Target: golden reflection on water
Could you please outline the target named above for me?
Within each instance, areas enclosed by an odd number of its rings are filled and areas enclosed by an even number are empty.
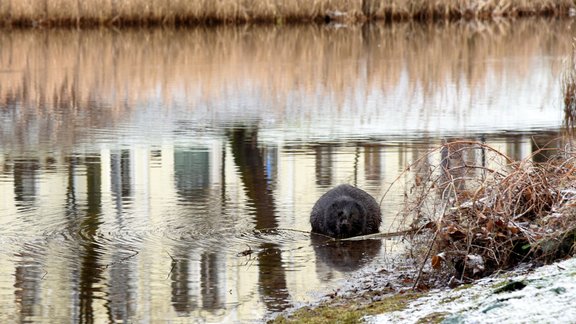
[[[259,320],[268,312],[284,309],[289,303],[310,299],[309,290],[329,290],[341,278],[365,264],[384,268],[391,244],[362,244],[360,252],[343,245],[325,246],[299,231],[309,231],[308,214],[313,203],[327,188],[345,182],[356,184],[379,198],[405,167],[446,136],[471,137],[497,146],[513,158],[525,157],[537,148],[530,135],[538,133],[537,143],[546,143],[557,135],[562,121],[558,97],[562,59],[572,51],[571,22],[522,20],[513,22],[421,25],[411,23],[338,27],[318,26],[124,30],[2,30],[0,34],[0,238],[4,244],[0,264],[0,320],[111,321],[125,319],[135,321],[175,320],[180,317],[222,322]],[[394,229],[393,220],[411,180],[402,178],[397,188],[383,200],[385,219],[382,230]]]
[[[551,80],[558,77],[563,67],[559,58],[568,53],[572,41],[571,22],[535,20],[486,24],[472,23],[427,25],[411,24],[350,26],[345,28],[331,28],[323,26],[277,27],[256,27],[167,30],[163,29],[118,31],[106,29],[79,31],[62,30],[4,31],[0,33],[0,102],[3,107],[19,106],[19,114],[5,116],[13,126],[3,130],[2,143],[6,145],[15,141],[34,141],[30,135],[19,134],[19,130],[31,123],[37,127],[36,140],[50,139],[49,143],[72,144],[86,128],[112,127],[126,121],[150,104],[162,106],[157,113],[168,115],[182,109],[185,117],[203,118],[208,121],[221,120],[229,116],[298,123],[330,114],[338,118],[359,115],[369,115],[372,111],[402,105],[404,110],[414,110],[421,120],[409,120],[411,124],[434,123],[430,111],[445,110],[473,115],[475,106],[484,107],[492,95],[502,97],[499,88],[511,78],[518,80],[518,86],[538,86],[545,96],[556,96]],[[506,87],[506,91],[523,91],[509,96],[525,95],[525,88]],[[539,76],[543,69],[535,70],[535,64],[545,64],[545,76]],[[521,98],[512,98],[509,102],[522,104]],[[445,97],[457,97],[455,103]],[[386,105],[375,101],[391,101]],[[526,100],[542,100],[538,97]]]

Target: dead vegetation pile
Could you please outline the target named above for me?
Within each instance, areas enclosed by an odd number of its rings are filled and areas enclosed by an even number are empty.
[[[421,275],[428,273],[431,279],[460,283],[486,276],[499,270],[509,269],[522,262],[545,263],[571,256],[575,251],[576,234],[576,152],[554,149],[541,149],[523,160],[515,161],[492,147],[480,142],[458,141],[444,144],[416,161],[410,168],[414,175],[413,187],[406,193],[407,207],[403,212],[404,220],[411,219],[412,234],[407,239],[412,245],[411,254],[422,266],[415,286],[422,283]],[[544,162],[540,162],[542,155],[549,158]]]

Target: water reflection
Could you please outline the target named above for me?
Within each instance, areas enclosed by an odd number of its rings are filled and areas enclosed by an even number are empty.
[[[333,175],[334,170],[333,166],[334,150],[334,144],[327,144],[325,145],[318,145],[315,149],[315,166],[316,184],[321,187],[328,188],[333,184]]]
[[[278,227],[278,223],[272,185],[273,183],[269,181],[274,175],[269,173],[271,169],[268,165],[274,165],[275,155],[271,160],[269,154],[263,154],[263,150],[259,147],[258,130],[257,126],[249,127],[234,127],[228,130],[227,134],[236,165],[247,196],[247,203],[253,206],[252,214],[255,219],[255,229],[273,229]],[[260,245],[258,256],[259,279],[258,286],[264,302],[268,310],[275,311],[280,311],[289,306],[290,298],[287,287],[280,245],[268,242]]]
[[[19,316],[20,321],[24,321],[28,317],[34,316],[35,314],[34,310],[36,307],[41,288],[39,283],[43,275],[41,267],[36,260],[37,260],[38,255],[34,255],[34,250],[28,252],[24,252],[18,255],[17,255],[21,260],[16,263],[14,274],[14,301],[21,313],[13,315]]]
[[[311,235],[312,242],[316,258],[316,262],[325,265],[323,271],[319,271],[320,280],[325,280],[327,274],[331,277],[331,271],[334,270],[341,272],[349,272],[357,270],[377,257],[381,250],[382,246],[382,241],[378,239],[372,240],[350,241],[334,241],[318,235]]]
[[[103,256],[102,246],[99,242],[97,235],[98,230],[101,223],[102,191],[102,179],[100,159],[96,157],[89,157],[85,159],[86,167],[86,192],[87,204],[85,212],[81,213],[80,218],[80,232],[82,236],[79,266],[79,308],[79,318],[80,322],[86,322],[90,323],[94,321],[94,310],[97,297],[102,292],[101,281],[105,280],[102,269],[103,265],[101,260]]]
[[[266,314],[312,298],[310,290],[326,291],[367,264],[378,266],[393,251],[380,240],[353,242],[319,242],[307,235],[309,211],[316,200],[328,187],[351,182],[379,199],[408,164],[445,140],[474,139],[494,146],[516,160],[544,147],[561,147],[562,116],[558,89],[563,57],[571,52],[571,22],[522,20],[512,24],[370,25],[338,29],[317,26],[220,28],[181,30],[0,31],[0,226],[0,321],[59,321],[63,322],[170,321],[183,317],[209,322],[244,322],[262,319]],[[382,201],[385,231],[393,227],[406,190],[414,179],[406,176]],[[437,159],[450,155],[447,177],[461,177],[453,167],[485,158],[479,150],[468,156],[452,152],[438,152]],[[549,151],[541,151],[533,160],[544,158]],[[424,173],[429,165],[417,165]]]

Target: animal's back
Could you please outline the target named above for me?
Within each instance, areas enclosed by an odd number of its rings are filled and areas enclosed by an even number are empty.
[[[377,233],[381,222],[381,212],[378,202],[368,193],[358,188],[347,184],[343,184],[331,189],[319,198],[312,210],[310,217],[313,232],[319,233],[340,238]]]

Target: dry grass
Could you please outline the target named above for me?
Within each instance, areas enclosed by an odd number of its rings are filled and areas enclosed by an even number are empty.
[[[576,231],[576,153],[555,148],[543,148],[531,156],[520,161],[514,161],[491,147],[478,142],[456,141],[444,145],[424,156],[411,167],[418,170],[404,216],[414,220],[411,226],[419,232],[410,239],[413,244],[412,253],[424,269],[429,268],[430,278],[459,283],[485,276],[499,270],[512,268],[521,262],[545,263],[567,257],[575,253]],[[545,154],[552,157],[547,162],[539,163],[534,162],[535,154]]]
[[[370,16],[391,20],[406,19],[416,19],[421,20],[455,18],[490,18],[504,16],[508,17],[538,15],[568,15],[570,8],[574,7],[574,1],[562,1],[546,0],[533,1],[525,0],[466,0],[460,1],[432,0],[382,1],[374,0],[372,1],[364,1],[363,12]]]
[[[360,0],[351,1],[343,0],[315,0],[311,1],[303,0],[293,0],[289,1],[269,0],[256,1],[248,0],[192,0],[129,0],[125,1],[109,0],[11,0],[3,1],[0,7],[0,19],[6,24],[26,26],[43,25],[77,25],[81,26],[92,25],[186,25],[224,23],[269,22],[274,23],[292,21],[310,21],[324,18],[327,13],[338,10],[347,13],[351,16],[359,15]]]
[[[372,0],[261,0],[257,1],[249,0],[124,0],[8,0],[0,2],[0,21],[6,26],[59,26],[128,25],[179,25],[260,22],[272,23],[291,22],[322,21],[328,18],[346,20],[351,22],[369,19],[384,19],[391,20],[410,19],[425,20],[434,19],[489,18],[497,16],[511,16],[544,15],[550,16],[567,15],[575,3],[571,0],[465,0],[461,1],[441,0],[394,0],[390,1]]]

